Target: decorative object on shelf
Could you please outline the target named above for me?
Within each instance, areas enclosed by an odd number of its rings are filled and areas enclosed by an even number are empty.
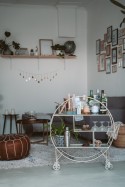
[[[123,10],[120,11],[124,14],[125,14],[125,5],[122,5],[124,4],[117,2],[119,1],[114,0],[110,0],[111,2],[112,3],[119,7],[123,9]],[[120,24],[120,28],[124,22],[125,24],[125,19],[124,17],[121,23]]]
[[[29,55],[28,49],[26,48],[19,48],[21,49],[17,49],[15,52],[15,55]]]
[[[75,43],[73,42],[75,41],[68,41],[64,43],[65,50],[64,48],[64,50],[66,54],[73,55],[75,51],[76,47]]]
[[[56,55],[62,57],[64,57],[65,51],[65,46],[64,45],[56,44],[52,46],[51,47],[54,52],[55,50]]]
[[[30,55],[33,56],[34,56],[34,50],[32,48],[30,51]]]
[[[0,43],[0,48],[2,52],[2,54],[7,55],[13,55],[14,51],[13,53],[12,48],[15,50],[15,49],[19,49],[20,48],[20,44],[14,41],[10,42],[12,43],[8,42],[7,41],[7,37],[8,39],[11,35],[11,33],[7,31],[5,31],[4,36],[5,34],[5,38],[3,41],[1,38]]]
[[[39,43],[40,55],[53,55],[53,52],[51,47],[53,44],[53,40],[51,39],[39,39]]]

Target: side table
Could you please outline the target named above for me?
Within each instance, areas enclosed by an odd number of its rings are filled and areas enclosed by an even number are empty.
[[[16,122],[17,120],[17,116],[20,114],[3,114],[4,118],[3,132],[4,135],[6,125],[6,121],[8,117],[10,121],[10,135],[12,132],[12,123],[13,119],[14,119],[16,127],[16,131],[18,134],[18,130]]]

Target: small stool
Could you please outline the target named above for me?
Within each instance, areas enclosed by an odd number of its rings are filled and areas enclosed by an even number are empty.
[[[24,158],[29,155],[30,145],[30,141],[28,136],[24,134],[8,134],[6,135],[1,135],[0,138],[0,160],[16,160]]]
[[[3,114],[4,118],[4,121],[3,132],[4,135],[6,123],[6,119],[9,118],[10,122],[10,133],[12,133],[12,124],[13,118],[15,120],[16,130],[18,134],[18,130],[16,122],[17,120],[17,116],[20,114]]]

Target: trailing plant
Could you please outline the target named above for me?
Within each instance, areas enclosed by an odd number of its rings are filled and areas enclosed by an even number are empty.
[[[5,52],[3,51],[10,50],[12,55],[13,54],[13,50],[12,52],[11,47],[13,47],[13,49],[19,49],[20,48],[20,44],[14,41],[13,41],[10,43],[7,42],[7,37],[8,39],[11,35],[11,33],[7,31],[5,31],[4,36],[5,34],[5,39],[3,40],[2,38],[0,41],[0,48],[3,54]]]

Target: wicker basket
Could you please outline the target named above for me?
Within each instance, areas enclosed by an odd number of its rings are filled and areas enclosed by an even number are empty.
[[[116,147],[123,148],[125,148],[125,124],[122,124],[124,125],[120,126],[118,134],[117,139],[113,141],[113,145]]]

